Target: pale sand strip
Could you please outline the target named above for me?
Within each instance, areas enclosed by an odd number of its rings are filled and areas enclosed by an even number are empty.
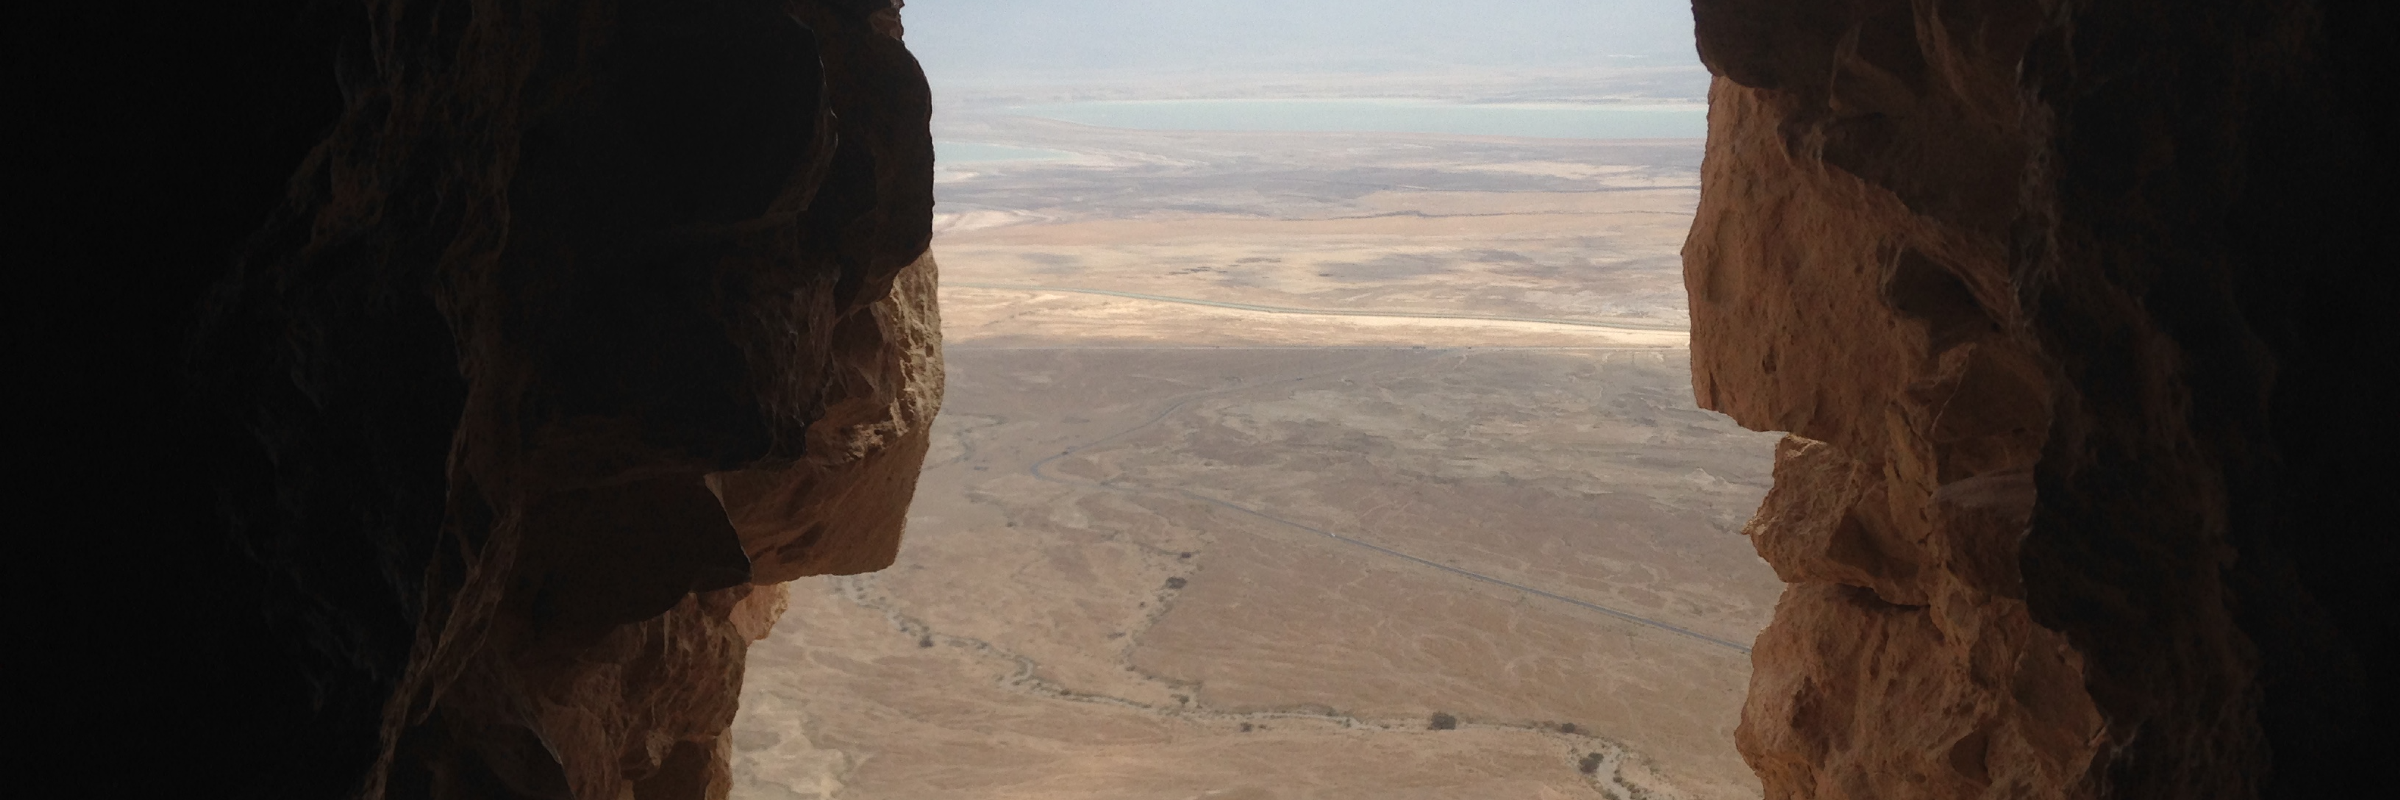
[[[1275,343],[1308,344],[1538,345],[1685,348],[1689,340],[1687,331],[1559,320],[1478,316],[1440,316],[1418,312],[1385,312],[1300,309],[1064,287],[1004,287],[995,285],[948,283],[942,287],[946,338],[955,344],[1000,339],[1094,339],[1125,342],[1177,342],[1193,344]]]

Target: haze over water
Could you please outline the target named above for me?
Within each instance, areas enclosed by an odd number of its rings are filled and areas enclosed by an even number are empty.
[[[1117,79],[1188,83],[1231,74],[1282,79],[1312,76],[1435,75],[1465,71],[1539,73],[1662,68],[1696,69],[1689,4],[1672,0],[1514,0],[1505,3],[1450,0],[913,0],[904,11],[910,48],[919,55],[937,91],[1007,83],[1085,84]]]
[[[1704,135],[1706,75],[1693,54],[1688,5],[1670,0],[1526,0],[1504,4],[1435,0],[1211,0],[1197,3],[1144,0],[918,0],[904,11],[909,39],[935,89],[942,161],[947,165],[1061,158],[1060,150],[961,137],[958,123],[996,115],[1034,117],[1109,128],[1152,130],[1415,133],[1571,139],[1697,138]]]

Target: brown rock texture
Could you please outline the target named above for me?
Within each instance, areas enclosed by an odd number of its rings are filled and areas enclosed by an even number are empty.
[[[1700,54],[1715,75],[1701,208],[1684,253],[1694,324],[1695,391],[1701,403],[1757,429],[1786,431],[1771,493],[1745,532],[1790,586],[1753,655],[1754,679],[1737,742],[1771,797],[2312,797],[2374,781],[2393,705],[2368,665],[2394,635],[2391,526],[2373,500],[2391,439],[2372,422],[2394,392],[2370,376],[2395,362],[2391,124],[2372,90],[2391,76],[2388,13],[2359,2],[1696,1]]]
[[[202,416],[224,425],[211,473],[233,542],[279,585],[260,604],[295,643],[288,658],[315,698],[295,740],[260,761],[311,778],[255,778],[258,794],[382,798],[721,798],[745,651],[782,610],[782,582],[803,575],[868,571],[891,563],[941,390],[931,222],[930,95],[901,40],[896,3],[840,0],[624,0],[608,2],[377,0],[330,6],[341,113],[289,182],[286,200],[203,302],[189,368]]]
[[[752,584],[778,584],[809,575],[852,574],[888,567],[896,556],[911,492],[930,442],[929,429],[940,404],[943,382],[934,259],[928,254],[901,272],[886,300],[845,317],[835,336],[836,353],[823,416],[810,426],[803,456],[790,463],[710,475],[710,485],[722,502],[751,562]]]

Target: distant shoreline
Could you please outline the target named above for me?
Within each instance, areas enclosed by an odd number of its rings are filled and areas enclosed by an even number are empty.
[[[1006,291],[1055,292],[1098,295],[1150,301],[1205,306],[1266,313],[1317,316],[1368,317],[1504,322],[1554,325],[1613,330],[1688,333],[1688,327],[1511,316],[1402,311],[1314,309],[1176,297],[1099,289],[1034,285],[1017,285],[954,281],[942,285],[964,288]]]

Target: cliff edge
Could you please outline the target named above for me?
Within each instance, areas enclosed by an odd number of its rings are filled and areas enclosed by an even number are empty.
[[[416,798],[722,798],[745,651],[782,612],[782,583],[803,575],[868,571],[891,563],[942,388],[931,225],[930,94],[902,41],[895,3],[741,0],[499,3],[374,1],[332,19],[341,114],[290,180],[284,202],[204,300],[189,365],[200,415],[222,427],[210,471],[233,542],[275,582],[261,606],[290,641],[291,670],[314,690],[313,714],[260,756],[294,760],[255,777],[272,794]]]
[[[1698,401],[1756,429],[1785,431],[1772,492],[1744,533],[1790,585],[1759,644],[1738,744],[1772,797],[2082,797],[2225,798],[2318,796],[2366,779],[2391,736],[2375,720],[2393,710],[2369,672],[2371,651],[2392,640],[2394,547],[2371,497],[2392,438],[2371,422],[2395,397],[2361,367],[2395,362],[2390,122],[2369,90],[2391,74],[2385,13],[2362,4],[2287,2],[1780,2],[1707,0],[1695,3],[1700,54],[1715,76],[1700,214],[1684,251]]]

